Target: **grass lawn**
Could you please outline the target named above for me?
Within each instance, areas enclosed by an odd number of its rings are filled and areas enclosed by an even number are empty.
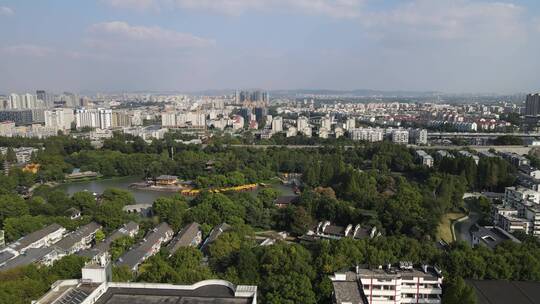
[[[437,234],[437,238],[440,239],[444,240],[445,242],[450,243],[454,241],[452,236],[451,227],[452,223],[456,220],[465,216],[465,214],[463,213],[446,213],[442,218],[438,228]]]

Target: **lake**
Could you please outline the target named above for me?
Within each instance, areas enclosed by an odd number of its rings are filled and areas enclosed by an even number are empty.
[[[143,178],[130,176],[132,177],[123,177],[107,179],[102,179],[86,181],[74,182],[63,184],[57,187],[57,189],[64,191],[70,195],[72,195],[77,192],[84,191],[94,192],[100,194],[104,192],[108,188],[117,188],[130,191],[134,196],[137,203],[151,203],[160,197],[169,197],[174,195],[177,193],[169,192],[163,192],[143,190],[130,188],[129,185],[136,182],[141,182]],[[293,195],[292,188],[281,184],[276,184],[271,187],[278,190],[284,195]],[[252,192],[255,196],[262,188],[260,188]]]

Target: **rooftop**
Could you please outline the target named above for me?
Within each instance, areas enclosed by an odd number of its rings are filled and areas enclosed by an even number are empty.
[[[79,253],[79,255],[86,256],[91,258],[101,253],[109,251],[111,244],[116,240],[138,230],[138,224],[133,222],[129,222],[129,223],[116,230],[112,233],[105,239],[101,242],[95,245],[93,248],[84,250]]]
[[[232,289],[226,286],[218,285],[206,285],[192,290],[182,289],[140,288],[109,288],[105,294],[95,303],[100,304],[157,304],[168,303],[191,304],[202,304],[206,303],[219,304],[248,304],[252,303],[252,298],[242,297],[236,297]]]
[[[9,245],[9,247],[17,251],[23,250],[30,245],[57,231],[64,228],[58,224],[54,223],[44,228],[31,233],[25,236]]]
[[[69,250],[83,239],[91,235],[96,231],[102,227],[94,221],[88,224],[81,227],[75,231],[67,235],[55,244],[55,246],[65,251],[69,251]]]
[[[332,281],[334,292],[335,301],[339,304],[343,303],[362,304],[367,304],[368,302],[360,287],[357,281]]]
[[[501,243],[505,241],[512,241],[517,243],[521,243],[517,238],[498,227],[489,226],[485,227],[480,226],[476,225],[477,230],[471,233],[476,237],[482,241],[482,243],[490,248],[494,248]]]
[[[441,276],[437,272],[434,267],[427,266],[425,270],[420,270],[415,268],[411,269],[401,269],[396,267],[371,269],[369,268],[358,268],[358,275],[361,277],[366,277],[389,278],[393,278],[397,276],[406,277],[420,277],[426,279],[437,279]]]
[[[14,268],[28,265],[33,263],[42,259],[46,256],[54,252],[56,248],[50,247],[46,247],[44,248],[31,248],[25,251],[25,253],[17,256],[14,258],[6,262],[4,265],[0,266],[0,271],[2,271]]]
[[[540,303],[540,283],[534,282],[499,281],[474,281],[467,281],[475,290],[477,297],[478,304],[506,304],[510,303],[515,304],[527,304]]]
[[[167,223],[162,223],[147,235],[145,239],[134,248],[125,253],[119,260],[117,265],[126,265],[133,269],[140,263],[145,259],[155,245],[160,243],[162,239],[168,234],[173,234],[172,230]]]
[[[287,196],[281,196],[276,199],[275,204],[280,205],[286,205],[291,204],[296,200],[300,197],[299,196],[291,195]]]
[[[55,282],[48,293],[34,303],[39,304],[80,304],[84,302],[102,304],[163,304],[167,303],[174,304],[256,304],[257,286],[235,285],[227,281],[219,280],[208,280],[189,285],[158,284],[150,283],[132,283],[112,282],[90,283],[84,280],[66,280]]]
[[[231,229],[232,227],[226,223],[223,223],[213,228],[209,235],[205,241],[203,245],[203,248],[215,241],[222,233],[227,231]]]
[[[168,249],[171,254],[175,252],[182,247],[187,247],[191,245],[194,238],[196,238],[198,233],[200,232],[200,225],[197,223],[191,223],[183,228],[178,234],[171,242],[168,247]]]

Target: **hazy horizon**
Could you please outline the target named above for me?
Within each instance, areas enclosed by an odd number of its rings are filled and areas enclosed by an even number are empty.
[[[540,51],[540,2],[531,0],[304,0],[114,0],[72,1],[64,0],[30,1],[0,0],[0,93],[21,92],[43,89],[54,91],[99,92],[169,91],[186,92],[248,88],[262,88],[268,90],[357,90],[435,92],[451,94],[517,94],[540,91],[538,55]]]

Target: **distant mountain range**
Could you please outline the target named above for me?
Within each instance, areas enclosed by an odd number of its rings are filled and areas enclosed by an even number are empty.
[[[346,90],[313,89],[295,89],[293,90],[268,90],[271,96],[281,96],[286,97],[303,96],[332,96],[355,97],[424,97],[442,95],[443,93],[431,91],[395,91],[373,90],[368,89]],[[223,89],[221,90],[207,90],[192,92],[186,92],[195,95],[206,95],[210,96],[215,95],[232,95],[237,90],[231,89]],[[254,89],[245,89],[248,90],[256,90]]]
[[[338,90],[316,89],[303,89],[301,90],[281,90],[271,91],[274,95],[301,96],[316,95],[331,96],[358,97],[424,97],[440,95],[443,93],[431,91],[394,91],[374,90],[368,89],[346,90]]]
[[[344,90],[320,89],[291,89],[289,90],[267,90],[272,97],[296,97],[323,96],[336,97],[351,98],[355,97],[360,98],[372,98],[376,97],[385,98],[426,97],[460,98],[469,97],[482,97],[523,96],[524,93],[505,94],[489,93],[479,93],[475,94],[469,93],[446,93],[434,91],[417,91],[395,90],[378,90],[366,89]],[[97,93],[116,95],[120,95],[124,93],[131,94],[151,94],[156,95],[161,94],[166,95],[185,94],[199,96],[215,96],[232,95],[238,90],[234,89],[207,89],[209,90],[189,91],[184,91],[168,90],[164,91],[152,90],[122,91],[105,91],[99,92],[87,90],[83,90],[78,94],[85,95],[94,95]],[[8,96],[8,93],[0,92],[0,95]],[[265,90],[263,89],[241,89],[244,90]]]

